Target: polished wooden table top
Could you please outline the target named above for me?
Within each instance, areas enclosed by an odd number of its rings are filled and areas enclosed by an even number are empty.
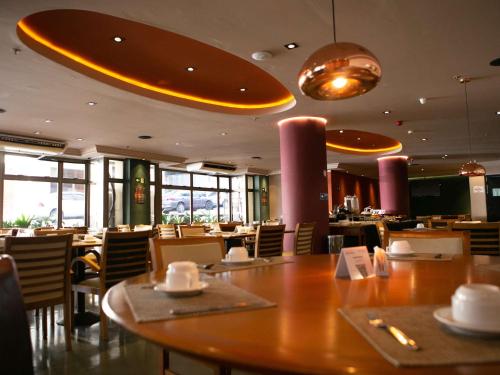
[[[107,315],[127,329],[146,339],[163,346],[223,364],[269,372],[279,371],[297,373],[362,374],[437,374],[500,374],[500,365],[457,366],[453,367],[396,368],[389,363],[338,314],[337,309],[342,306],[351,307],[438,304],[450,304],[450,296],[461,283],[474,282],[500,284],[500,272],[489,269],[487,265],[495,262],[500,263],[500,259],[486,256],[461,257],[449,262],[417,261],[391,261],[392,275],[388,278],[377,278],[355,281],[333,278],[337,257],[326,255],[293,257],[294,262],[272,267],[260,268],[225,273],[218,276],[240,287],[277,303],[276,308],[182,319],[167,322],[135,323],[124,295],[123,283],[155,282],[162,279],[163,273],[140,276],[112,287],[105,296],[103,306]]]

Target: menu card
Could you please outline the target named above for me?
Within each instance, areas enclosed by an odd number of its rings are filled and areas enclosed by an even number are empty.
[[[373,267],[366,246],[356,247],[344,248],[341,250],[340,257],[338,261],[335,273],[335,277],[340,278],[344,278],[348,277],[352,280],[358,280],[374,276]]]

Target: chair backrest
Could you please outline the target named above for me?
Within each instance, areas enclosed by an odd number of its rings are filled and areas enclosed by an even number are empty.
[[[218,224],[221,231],[226,232],[234,232],[236,227],[237,226],[242,225],[242,222],[231,222],[227,223],[220,223]]]
[[[151,225],[142,224],[138,224],[134,226],[134,231],[151,231],[153,230],[153,226]]]
[[[281,256],[283,252],[283,239],[284,235],[285,225],[268,225],[266,226],[260,225],[257,229],[255,247],[255,257],[262,257]]]
[[[137,232],[106,232],[103,243],[100,279],[102,291],[125,279],[145,273],[148,269],[148,257],[149,239],[151,235],[151,231],[141,231]]]
[[[119,232],[129,232],[130,230],[130,225],[128,224],[119,224],[116,226]]]
[[[460,222],[456,223],[452,223],[451,227],[453,231],[467,231],[470,235],[470,243],[471,253],[474,255],[500,255],[500,223],[496,222],[486,223],[467,223]]]
[[[192,236],[202,236],[205,234],[205,230],[204,226],[200,225],[197,225],[185,226],[182,225],[178,227],[179,233],[179,237],[182,238]]]
[[[9,374],[25,374],[29,375],[33,374],[32,359],[32,350],[30,338],[29,326],[21,292],[18,277],[13,259],[8,255],[0,255],[0,357],[0,361],[2,369],[2,373]]]
[[[450,230],[451,228],[451,224],[457,219],[430,219],[428,222],[427,227],[435,229]]]
[[[71,259],[72,241],[72,235],[67,234],[65,235],[30,237],[7,237],[5,241],[5,252],[13,257],[16,264],[25,305],[27,310],[63,303],[68,295],[70,286],[69,273],[69,267]]]
[[[224,256],[224,243],[222,237],[207,237],[203,238],[188,238],[166,239],[156,238],[151,240],[151,258],[154,271],[163,270],[167,268],[170,263],[177,261],[192,261],[198,263],[215,263],[221,260]]]
[[[0,234],[8,235],[12,236],[16,236],[18,232],[18,228],[0,228]]]
[[[33,232],[35,236],[52,236],[61,235],[74,234],[76,233],[75,229],[71,228],[55,229],[48,229],[36,228]]]
[[[470,255],[470,242],[469,235],[465,232],[440,231],[413,232],[403,231],[389,232],[388,238],[389,240],[389,247],[395,241],[405,240],[409,242],[412,250],[418,253],[432,253],[451,254]]]
[[[294,255],[306,255],[312,253],[313,235],[314,235],[315,223],[298,223],[296,226],[295,232],[294,251]]]
[[[77,227],[64,227],[61,229],[72,229],[74,234],[88,234],[88,227],[86,226],[81,226]]]
[[[176,234],[175,225],[173,224],[159,224],[157,225],[158,233],[160,238],[177,238]]]

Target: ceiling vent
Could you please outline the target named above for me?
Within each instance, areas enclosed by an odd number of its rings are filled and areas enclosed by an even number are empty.
[[[186,169],[190,172],[201,172],[217,174],[230,174],[236,171],[237,169],[236,165],[218,163],[206,161],[202,161],[204,162],[199,162],[195,163],[187,164]]]
[[[22,136],[2,133],[0,133],[0,151],[39,155],[54,155],[62,153],[66,147],[65,143],[60,141]]]

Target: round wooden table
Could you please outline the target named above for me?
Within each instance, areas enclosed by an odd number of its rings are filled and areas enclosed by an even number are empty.
[[[333,278],[337,257],[326,255],[293,257],[294,262],[276,266],[229,272],[216,276],[276,303],[278,307],[244,312],[208,315],[200,317],[147,323],[135,323],[124,295],[124,284],[154,282],[163,279],[163,273],[144,275],[118,284],[110,289],[103,300],[104,311],[112,319],[128,330],[158,345],[181,352],[222,365],[268,372],[348,374],[437,374],[500,374],[500,364],[446,367],[396,368],[384,359],[336,310],[340,307],[391,306],[402,305],[449,304],[451,295],[460,284],[470,282],[492,283],[500,286],[500,272],[488,268],[489,263],[500,262],[498,258],[483,256],[460,257],[452,261],[391,261],[392,275],[388,278],[373,278],[356,281]]]

